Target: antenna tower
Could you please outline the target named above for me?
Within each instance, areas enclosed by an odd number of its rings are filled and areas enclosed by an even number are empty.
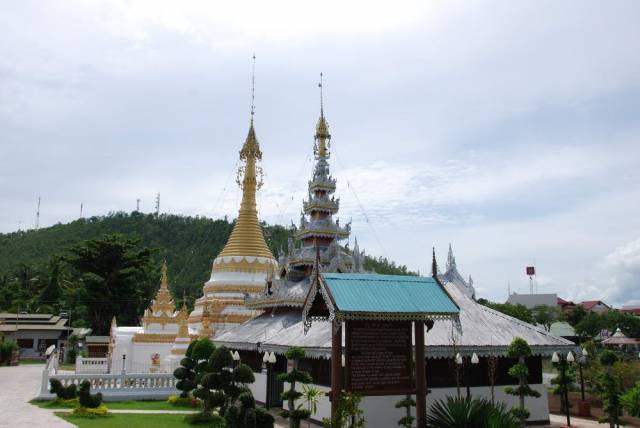
[[[81,202],[80,207],[80,218],[84,217],[83,216],[83,202]]]
[[[40,211],[41,198],[39,195],[38,200],[37,207],[36,220],[36,224],[35,226],[36,230],[39,229]]]
[[[155,214],[157,218],[159,216],[160,208],[160,193],[157,193],[155,207]]]
[[[136,211],[139,212],[140,210],[140,200],[142,199],[138,198],[136,200]]]

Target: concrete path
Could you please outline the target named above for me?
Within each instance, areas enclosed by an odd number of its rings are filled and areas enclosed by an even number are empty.
[[[0,427],[24,428],[29,427],[73,428],[75,426],[55,416],[51,410],[39,408],[28,403],[28,401],[36,397],[40,389],[41,376],[44,365],[27,365],[11,367],[0,367],[0,416]]]
[[[596,421],[574,417],[575,416],[571,416],[571,426],[578,428],[604,427],[609,427],[609,423],[599,423]],[[551,414],[550,419],[551,424],[550,427],[556,428],[566,426],[566,416]],[[625,426],[624,424],[619,426]]]

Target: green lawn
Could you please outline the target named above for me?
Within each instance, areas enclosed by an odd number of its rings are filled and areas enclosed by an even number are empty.
[[[124,401],[120,402],[103,402],[110,410],[194,410],[198,411],[198,408],[175,406],[164,401]],[[54,409],[74,407],[75,406],[64,406],[49,400],[32,400],[30,403],[39,407]]]
[[[185,415],[157,414],[114,414],[106,417],[88,418],[79,417],[63,413],[56,413],[56,415],[81,428],[130,428],[134,426],[142,427],[165,428],[194,427],[184,420]],[[207,427],[204,425],[198,425],[198,427]]]

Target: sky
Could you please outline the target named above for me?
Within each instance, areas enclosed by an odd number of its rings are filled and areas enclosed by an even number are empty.
[[[451,242],[462,275],[472,275],[479,297],[505,302],[508,288],[523,294],[529,289],[524,266],[536,264],[538,290],[576,300],[602,300],[613,305],[640,304],[640,25],[640,1],[366,1],[280,2],[142,1],[25,1],[4,3],[0,23],[0,233],[35,227],[37,199],[41,197],[40,228],[78,219],[82,202],[85,217],[135,209],[139,197],[141,211],[153,212],[156,194],[161,193],[161,212],[235,218],[241,194],[235,183],[238,153],[248,129],[251,94],[251,56],[256,53],[256,129],[263,153],[264,185],[258,198],[261,219],[285,225],[298,220],[313,160],[313,134],[319,111],[318,73],[323,72],[325,111],[332,136],[331,169],[337,180],[341,222],[352,220],[352,236],[368,254],[385,257],[428,275],[434,246],[442,266]]]

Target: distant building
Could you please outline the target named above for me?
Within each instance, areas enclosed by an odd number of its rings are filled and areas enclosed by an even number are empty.
[[[67,325],[68,319],[50,314],[8,313],[0,313],[0,331],[3,335],[5,340],[12,340],[16,342],[19,348],[21,357],[32,358],[42,357],[45,351],[50,345],[54,345],[58,348],[65,343],[69,334],[73,334],[73,330]]]
[[[640,306],[624,306],[619,310],[622,312],[629,313],[633,314],[637,316],[640,316]]]
[[[559,309],[563,312],[567,312],[573,310],[576,306],[576,304],[572,301],[568,301],[558,297],[557,301],[557,305]]]
[[[592,301],[584,301],[577,304],[582,307],[588,312],[594,312],[599,314],[606,313],[613,308],[603,302],[598,300]]]
[[[612,347],[616,347],[623,350],[632,351],[637,351],[640,347],[640,339],[631,338],[627,337],[618,327],[613,335],[601,341],[601,343],[606,346]]]
[[[103,358],[107,357],[109,349],[110,340],[110,336],[86,336],[84,343],[86,347],[87,356],[90,358]]]
[[[545,294],[520,294],[514,293],[509,296],[506,303],[515,304],[520,304],[530,309],[537,306],[541,306],[556,307],[558,303],[558,298],[557,294],[553,293]]]
[[[576,333],[574,328],[568,323],[564,321],[558,321],[551,324],[549,332],[553,335],[559,337],[569,340],[575,343],[579,343],[581,337]]]

